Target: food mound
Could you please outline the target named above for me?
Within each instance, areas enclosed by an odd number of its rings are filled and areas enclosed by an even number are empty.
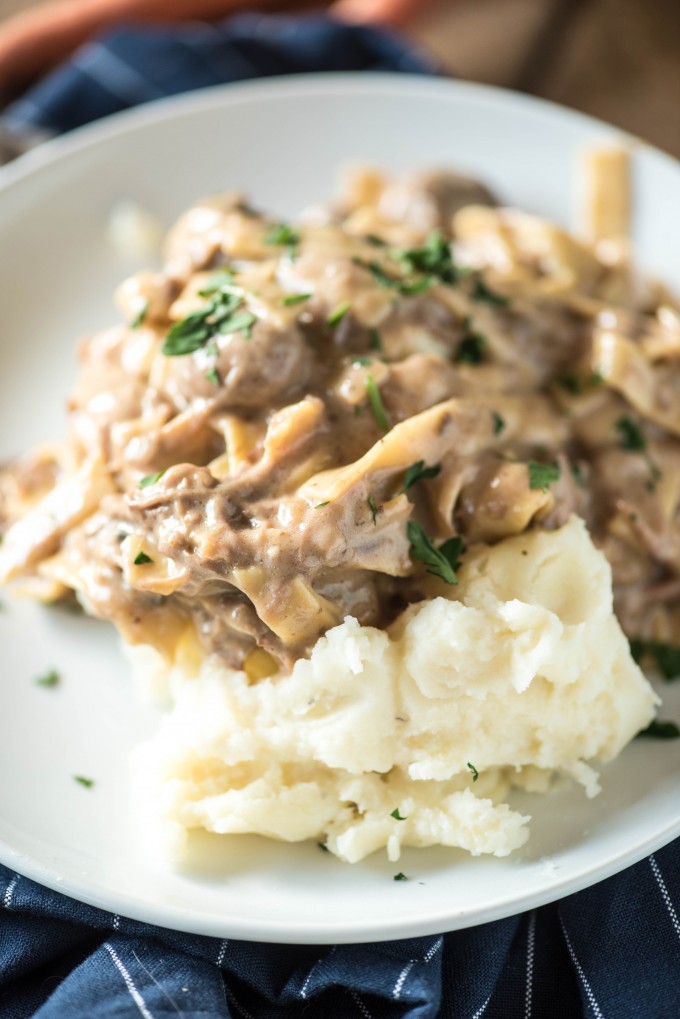
[[[444,171],[393,179],[363,170],[350,177],[337,204],[312,210],[295,226],[263,216],[235,195],[204,201],[184,215],[169,236],[163,270],[134,275],[117,292],[126,322],[83,343],[80,377],[69,401],[69,437],[14,462],[0,477],[0,575],[43,601],[76,597],[89,614],[113,621],[128,646],[140,645],[140,669],[162,670],[175,703],[156,738],[136,755],[138,784],[174,839],[193,826],[220,832],[255,832],[286,840],[315,838],[346,860],[355,861],[383,845],[394,859],[402,845],[443,844],[504,855],[526,840],[526,820],[502,801],[511,784],[544,791],[556,773],[573,777],[592,795],[599,789],[592,763],[611,759],[653,716],[656,697],[631,656],[624,632],[651,650],[675,634],[680,603],[680,555],[675,516],[680,493],[680,417],[677,400],[680,315],[668,292],[634,273],[624,240],[585,245],[551,224],[497,204],[483,185]]]

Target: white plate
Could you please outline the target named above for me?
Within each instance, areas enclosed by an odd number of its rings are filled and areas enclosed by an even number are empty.
[[[0,860],[17,871],[87,902],[139,919],[195,933],[259,940],[326,943],[401,938],[469,926],[529,908],[590,885],[645,856],[680,833],[680,745],[639,740],[603,772],[603,793],[590,803],[577,788],[519,803],[534,816],[529,845],[508,860],[475,859],[447,850],[407,851],[397,867],[378,855],[355,867],[345,866],[313,845],[283,845],[254,838],[198,839],[192,864],[176,873],[139,856],[128,811],[127,760],[131,746],[154,726],[154,713],[138,704],[113,632],[102,624],[5,598],[0,620]],[[75,339],[113,320],[112,287],[134,267],[108,247],[104,231],[108,211],[117,198],[132,197],[168,222],[197,196],[227,188],[245,188],[258,203],[286,215],[331,192],[338,167],[349,160],[370,160],[394,169],[436,165],[456,166],[483,177],[505,200],[568,224],[573,223],[576,160],[583,145],[622,137],[605,125],[533,99],[480,86],[393,76],[342,75],[264,82],[201,92],[122,115],[43,147],[0,173],[0,353],[0,457],[63,431],[63,404],[75,374]],[[644,266],[677,285],[680,262],[680,167],[668,157],[638,143],[636,150],[636,246]],[[664,716],[680,717],[680,684],[665,689]],[[58,689],[36,687],[34,677],[55,666],[64,677]],[[92,790],[75,783],[76,773],[96,779]],[[394,883],[397,870],[413,880]]]

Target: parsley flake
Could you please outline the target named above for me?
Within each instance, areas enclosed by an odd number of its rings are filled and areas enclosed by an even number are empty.
[[[563,389],[573,395],[581,395],[583,391],[583,384],[581,379],[576,373],[570,372],[566,372],[556,378],[556,380],[558,385]]]
[[[675,739],[680,737],[680,729],[676,723],[672,721],[655,719],[654,718],[647,728],[642,730],[637,734],[638,738],[642,737],[662,739]]]
[[[554,463],[550,464],[541,463],[536,461],[530,460],[527,465],[529,476],[529,487],[534,490],[539,489],[546,493],[550,485],[558,481],[560,477],[560,469],[558,465]]]
[[[510,299],[489,288],[481,276],[476,278],[471,297],[473,301],[482,302],[501,307],[506,306],[510,303]]]
[[[327,500],[315,505],[314,508],[315,509],[321,508],[328,505],[329,504],[329,500]]]
[[[427,572],[439,577],[451,586],[457,584],[456,570],[461,566],[458,558],[462,551],[463,542],[459,536],[447,540],[438,549],[419,524],[414,521],[407,521],[407,534],[410,544],[410,555],[412,559],[422,562],[428,567]]]
[[[640,664],[646,650],[646,641],[639,638],[629,638],[629,644],[631,656],[636,664]]]
[[[140,305],[138,310],[128,325],[132,329],[137,329],[142,325],[148,312],[149,304],[148,300],[144,299]]]
[[[379,352],[384,349],[381,337],[377,329],[372,327],[369,332],[370,340],[369,348],[373,351]]]
[[[299,232],[287,224],[283,223],[278,223],[271,227],[264,240],[265,245],[287,247],[292,258],[296,255],[298,246],[301,238]]]
[[[137,555],[134,560],[134,565],[143,565],[148,564],[153,562],[152,558],[145,553],[144,551],[140,551]]]
[[[619,443],[622,449],[633,451],[644,451],[646,448],[646,439],[640,427],[632,418],[624,416],[618,419],[615,426],[619,433]]]
[[[221,379],[217,368],[213,365],[205,375],[205,379],[210,382],[216,386],[221,386]]]
[[[352,366],[359,366],[363,367],[371,365],[373,362],[373,358],[369,356],[358,356],[352,360]]]
[[[393,249],[390,253],[391,258],[402,263],[408,272],[420,272],[425,273],[443,283],[452,284],[457,282],[462,271],[453,263],[451,245],[445,241],[440,231],[436,230],[429,234],[423,247],[408,249]]]
[[[142,478],[139,484],[140,489],[144,489],[156,483],[163,475],[166,471],[162,471],[148,475]]]
[[[629,642],[631,655],[638,665],[646,657],[650,658],[658,671],[665,680],[670,681],[680,679],[680,646],[658,641],[649,641],[639,638],[631,638]]]
[[[647,453],[645,458],[646,458],[650,473],[650,477],[645,486],[646,490],[651,493],[655,492],[658,483],[662,476],[662,472],[656,463],[651,458]]]
[[[283,297],[281,301],[282,305],[287,306],[291,306],[308,301],[312,298],[313,294],[309,293],[298,293],[296,294],[289,294]]]
[[[468,315],[463,322],[463,335],[458,346],[454,359],[458,363],[463,363],[471,365],[479,365],[483,360],[487,341],[484,335],[473,330],[470,317]]]
[[[373,376],[368,374],[365,380],[366,390],[371,409],[376,422],[383,432],[390,431],[390,426],[389,419],[377,384]]]
[[[472,775],[472,781],[475,782],[479,779],[479,773],[475,766],[471,762],[467,762],[467,768],[471,771]]]
[[[73,775],[74,781],[75,781],[85,788],[90,788],[94,786],[94,780],[88,777],[80,775]]]
[[[619,433],[619,444],[622,449],[633,452],[639,452],[643,454],[650,472],[650,476],[645,486],[646,490],[651,493],[655,491],[658,483],[662,476],[662,472],[647,451],[647,440],[642,430],[634,419],[624,416],[617,420],[615,427]]]
[[[253,324],[257,321],[256,316],[249,311],[242,309],[243,297],[221,287],[213,295],[203,307],[191,312],[183,319],[173,325],[167,335],[161,349],[164,356],[185,356],[198,350],[214,341],[216,336],[242,331],[246,338],[250,337]]]
[[[251,312],[247,310],[239,310],[221,322],[218,332],[223,335],[238,332],[242,332],[246,339],[250,339],[252,334],[252,328],[258,318]]]
[[[390,816],[395,819],[399,821],[403,821],[407,819],[407,816],[402,816],[400,813],[399,808],[394,808],[396,809],[391,812]]]
[[[669,644],[655,641],[649,643],[649,650],[659,671],[665,680],[670,680],[678,679],[680,676],[680,648]]]
[[[426,468],[424,460],[419,460],[408,468],[406,472],[404,482],[400,492],[404,493],[413,485],[422,480],[433,478],[438,476],[441,471],[441,465],[435,465]]]
[[[574,480],[576,484],[580,487],[585,487],[585,477],[584,473],[583,468],[580,464],[571,464],[571,473]]]
[[[375,500],[373,496],[369,495],[367,501],[371,514],[374,527],[377,522],[377,512],[378,512]]]
[[[232,283],[234,279],[234,272],[228,268],[223,268],[212,274],[202,287],[198,292],[199,296],[211,296],[223,287]]]
[[[321,842],[317,842],[317,845],[320,850],[326,853],[330,852],[330,851],[327,846],[327,845]]]
[[[60,675],[56,670],[52,669],[43,675],[35,679],[35,684],[42,687],[54,687],[58,685],[60,681]]]
[[[369,271],[377,284],[395,290],[403,296],[408,296],[418,294],[430,288],[435,282],[435,278],[431,276],[424,276],[412,279],[396,276],[389,273],[376,261],[367,261],[357,258],[353,258],[354,264]]]
[[[506,427],[506,423],[503,417],[495,411],[492,411],[492,422],[493,434],[496,436],[500,435],[505,428]]]
[[[399,874],[394,875],[393,880],[396,881],[407,881],[410,879],[402,872],[397,873]]]
[[[326,320],[327,325],[331,327],[338,325],[350,309],[350,301],[343,301],[331,311]]]

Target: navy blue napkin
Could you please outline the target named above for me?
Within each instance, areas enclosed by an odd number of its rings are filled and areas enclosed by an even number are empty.
[[[180,934],[87,907],[0,866],[0,1019],[264,1019],[673,1019],[680,1018],[680,840],[636,866],[588,890],[532,912],[465,931],[390,943],[327,947],[265,945]],[[384,31],[341,25],[325,18],[271,18],[244,16],[219,25],[191,24],[171,28],[123,27],[89,44],[6,111],[2,124],[20,136],[55,134],[139,103],[208,85],[276,74],[324,70],[383,70],[434,73],[434,63],[399,38]]]
[[[419,74],[435,74],[435,63],[426,55],[391,32],[337,22],[319,15],[302,18],[241,15],[220,24],[191,23],[170,27],[148,26],[123,26],[82,47],[68,63],[57,69],[6,110],[2,126],[16,134],[57,134],[115,112],[162,97],[219,84],[284,74],[326,71],[396,71]]]
[[[0,866],[0,1018],[9,1019],[253,1019],[555,1019],[678,1019],[680,1008],[680,842],[676,841],[641,863],[581,893],[523,915],[442,936],[366,945],[286,946],[216,939],[178,933],[113,915],[76,902]]]

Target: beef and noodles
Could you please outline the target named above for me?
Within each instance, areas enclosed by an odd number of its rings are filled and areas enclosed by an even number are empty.
[[[82,343],[80,375],[68,402],[68,438],[20,457],[0,475],[1,577],[42,602],[77,598],[88,614],[113,622],[143,671],[164,675],[173,705],[158,733],[139,753],[135,768],[143,803],[179,846],[190,827],[318,841],[352,862],[383,845],[394,860],[402,845],[443,844],[502,855],[523,844],[527,820],[504,802],[510,785],[543,792],[562,774],[598,792],[594,762],[608,760],[653,719],[657,698],[631,655],[663,668],[674,655],[680,621],[680,306],[665,287],[638,274],[627,237],[625,156],[614,151],[590,155],[591,209],[587,242],[527,213],[501,207],[484,185],[451,172],[424,172],[393,179],[367,168],[350,172],[335,203],[312,208],[295,225],[261,214],[237,193],[203,201],[183,215],[168,237],[162,271],[137,273],[116,293],[124,322]]]

